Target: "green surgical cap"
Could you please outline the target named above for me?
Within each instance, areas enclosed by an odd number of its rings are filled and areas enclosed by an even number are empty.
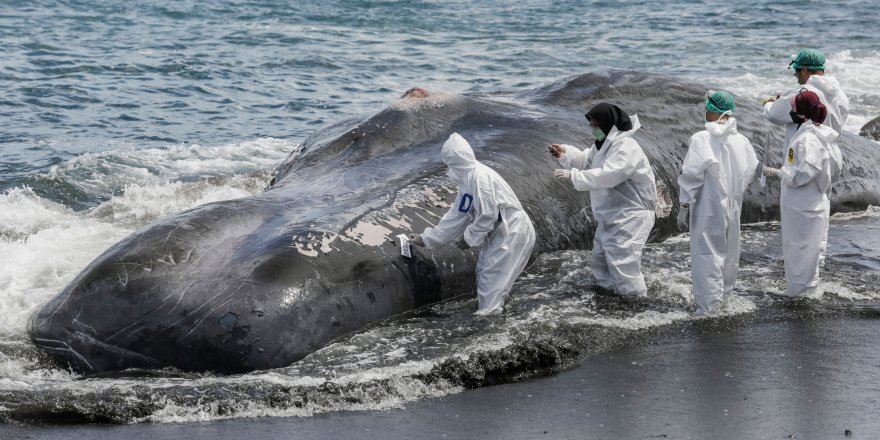
[[[708,111],[716,113],[723,113],[728,112],[733,113],[735,110],[735,105],[734,98],[730,93],[723,91],[711,91],[707,94],[706,107]]]
[[[790,65],[793,69],[805,68],[812,71],[815,70],[826,70],[824,65],[826,60],[824,55],[821,51],[814,49],[803,49],[799,51],[797,55],[793,56]]]

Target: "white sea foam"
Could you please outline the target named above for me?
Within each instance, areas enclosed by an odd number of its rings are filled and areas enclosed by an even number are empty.
[[[96,194],[116,194],[93,209],[78,212],[41,197],[29,188],[17,188],[0,195],[0,324],[0,335],[21,333],[29,313],[56,294],[80,271],[103,251],[136,229],[150,222],[202,204],[247,196],[261,191],[267,184],[269,173],[295,146],[293,142],[276,139],[260,139],[255,141],[210,148],[194,145],[132,151],[116,151],[84,155],[55,167],[41,178],[62,180],[73,183]],[[190,175],[219,177],[190,179]]]
[[[61,180],[77,186],[91,194],[113,194],[130,185],[151,186],[166,184],[179,181],[203,180],[209,177],[227,178],[258,172],[269,172],[299,145],[287,140],[264,138],[258,140],[213,147],[207,147],[195,144],[185,145],[171,145],[164,148],[155,148],[107,151],[98,153],[87,153],[59,165],[53,166],[48,173],[36,177],[51,180]]]
[[[55,294],[92,259],[131,231],[124,228],[88,218],[41,198],[28,189],[15,189],[0,196],[0,215],[4,218],[13,217],[14,223],[0,221],[5,226],[0,238],[0,296],[0,334],[16,333],[23,329],[28,313]]]
[[[863,218],[880,218],[880,206],[873,206],[869,205],[864,211],[858,211],[843,213],[837,213],[831,216],[831,221],[842,221]]]

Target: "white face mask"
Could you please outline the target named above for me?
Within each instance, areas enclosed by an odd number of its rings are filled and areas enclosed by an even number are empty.
[[[724,119],[724,116],[730,115],[732,113],[729,111],[726,111],[720,115],[719,118],[714,121],[710,121],[704,117],[704,123],[706,124],[715,123],[720,124],[724,124],[728,121]]]

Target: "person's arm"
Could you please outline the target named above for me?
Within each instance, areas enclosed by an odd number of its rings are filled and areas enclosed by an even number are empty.
[[[708,145],[705,145],[706,140],[698,134],[691,137],[689,141],[689,147],[682,165],[682,173],[677,180],[680,188],[679,195],[679,202],[682,204],[692,204],[696,198],[705,181],[705,171],[713,162],[712,158],[708,157]]]
[[[838,94],[836,99],[840,116],[840,128],[839,132],[843,133],[842,132],[847,119],[849,114],[849,108],[850,104],[847,95],[841,89]]]
[[[573,168],[584,169],[589,167],[590,162],[594,148],[588,148],[587,150],[583,151],[571,145],[561,144],[560,146],[564,148],[564,154],[559,158],[559,162],[562,168],[568,169]]]
[[[780,177],[783,183],[791,187],[799,187],[807,185],[818,177],[821,174],[823,157],[822,152],[822,147],[817,140],[806,138],[795,143],[791,147],[794,151],[794,158],[790,164],[787,158],[784,166],[780,168]]]
[[[433,249],[448,244],[461,235],[467,227],[470,221],[470,217],[468,212],[463,212],[458,209],[465,205],[468,209],[473,201],[463,200],[465,197],[473,199],[472,195],[459,192],[453,204],[447,212],[441,219],[436,226],[427,228],[421,235],[422,240],[426,248]]]
[[[499,216],[499,209],[494,192],[494,186],[491,181],[480,179],[477,185],[476,193],[474,196],[474,207],[476,215],[473,221],[466,228],[464,232],[464,239],[470,247],[475,247],[481,245],[485,239],[494,229]]]
[[[763,168],[763,164],[758,160],[756,152],[753,146],[749,140],[743,136],[745,138],[746,158],[746,169],[743,177],[744,179],[742,188],[744,189],[750,185],[753,180],[759,178],[762,174]]]
[[[585,170],[575,169],[571,169],[571,180],[574,188],[580,191],[588,191],[612,188],[627,180],[635,171],[636,164],[633,158],[633,154],[628,154],[631,148],[639,148],[637,145],[633,146],[626,144],[629,143],[625,141],[619,145],[606,145],[606,148],[613,148],[608,152],[608,156],[603,164],[602,168],[596,168]]]
[[[791,96],[787,96],[774,100],[776,101],[769,102],[764,105],[764,116],[767,120],[776,125],[784,125],[793,123],[790,113],[791,111],[791,100],[795,98]]]

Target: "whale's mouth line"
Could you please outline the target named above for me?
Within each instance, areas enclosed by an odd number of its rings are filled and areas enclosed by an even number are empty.
[[[68,353],[72,354],[90,369],[94,369],[91,363],[81,354],[72,347],[66,342],[59,340],[33,337],[32,340],[35,345],[40,348],[49,352],[57,353],[62,357],[69,357]]]
[[[128,368],[144,367],[149,368],[162,368],[168,365],[164,362],[155,358],[99,340],[90,335],[77,330],[71,333],[70,337],[67,341],[37,337],[30,338],[37,347],[52,353],[65,360],[72,369],[86,374],[97,373],[118,369],[116,363],[122,363]],[[100,354],[112,359],[117,359],[113,362],[103,361],[92,356],[88,356],[74,348],[78,345],[89,347],[90,351],[100,350]]]

